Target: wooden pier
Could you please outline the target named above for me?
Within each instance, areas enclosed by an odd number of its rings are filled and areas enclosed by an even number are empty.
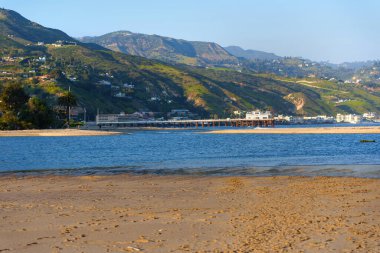
[[[195,128],[218,127],[274,127],[274,120],[272,119],[259,120],[243,119],[211,119],[189,120],[129,120],[125,119],[122,115],[97,115],[96,120],[97,126],[102,127],[118,128],[127,127],[143,127],[166,128]]]

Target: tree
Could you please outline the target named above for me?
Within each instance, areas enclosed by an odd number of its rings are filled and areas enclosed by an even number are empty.
[[[44,101],[36,97],[30,98],[24,90],[20,83],[11,82],[5,85],[0,94],[0,109],[1,113],[0,122],[0,129],[5,130],[15,130],[35,128],[46,128],[50,127],[54,120],[54,115],[52,110],[48,107]]]
[[[33,97],[29,99],[28,104],[28,112],[27,117],[28,121],[32,124],[34,128],[43,129],[49,128],[53,123],[54,121],[54,115],[53,111],[49,108],[45,102],[39,98],[35,97]]]
[[[22,86],[18,83],[13,82],[5,84],[0,94],[0,110],[2,113],[0,120],[0,129],[5,129],[9,130],[16,129],[24,129],[30,127],[30,124],[23,120],[27,110],[26,104],[29,98],[29,96],[25,92]]]
[[[51,71],[50,74],[51,78],[53,78],[59,80],[63,78],[64,78],[64,76],[61,70],[57,69],[55,69]]]
[[[12,112],[5,112],[0,118],[0,130],[20,130],[24,129],[31,128],[31,124],[27,122],[22,120]]]
[[[25,92],[21,84],[17,83],[10,83],[6,85],[5,86],[0,95],[0,109],[4,112],[12,112],[16,114],[16,115],[20,113],[25,107],[27,102],[29,99],[29,97]]]
[[[78,105],[77,104],[77,100],[74,94],[70,91],[63,93],[62,95],[58,97],[58,105],[66,107],[65,108],[67,120],[68,125],[69,124],[70,114],[69,116],[70,111],[70,107]]]
[[[35,77],[33,79],[32,77],[31,83],[35,85],[39,83],[39,79]]]

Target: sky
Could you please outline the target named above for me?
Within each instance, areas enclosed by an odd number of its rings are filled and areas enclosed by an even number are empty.
[[[45,26],[62,30],[73,37],[94,36],[120,30],[150,34],[154,34],[195,41],[208,41],[215,42],[223,46],[237,45],[245,49],[252,49],[275,53],[281,56],[291,56],[307,58],[312,60],[336,63],[380,59],[380,0],[374,0],[193,0],[13,0],[0,0],[0,7],[17,11],[25,17]]]

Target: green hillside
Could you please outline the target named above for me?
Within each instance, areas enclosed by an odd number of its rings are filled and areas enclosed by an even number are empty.
[[[332,115],[338,112],[352,112],[361,113],[367,111],[380,112],[380,101],[378,93],[364,86],[353,84],[342,84],[338,82],[322,80],[315,78],[291,78],[278,75],[258,73],[249,69],[241,72],[230,68],[200,67],[170,64],[137,56],[132,56],[85,44],[54,45],[45,40],[45,36],[31,29],[30,34],[17,33],[19,37],[0,36],[1,55],[0,70],[0,79],[2,84],[11,80],[22,82],[30,94],[42,97],[53,103],[58,95],[70,87],[79,100],[79,106],[86,108],[89,116],[93,117],[98,109],[104,113],[118,113],[122,111],[129,113],[137,111],[151,111],[160,113],[164,116],[172,109],[186,108],[202,117],[228,117],[236,110],[268,109],[280,114],[306,114],[310,115],[325,114]],[[203,45],[194,44],[193,49],[203,56],[219,50],[218,46],[204,51]],[[13,12],[8,12],[0,17],[0,26],[8,25],[7,20],[12,19]],[[50,29],[51,33],[48,38],[53,41],[59,40],[64,33]],[[23,30],[23,24],[28,25],[32,22],[16,22],[19,30]],[[29,38],[46,43],[39,46]],[[46,29],[38,25],[34,25],[40,29]]]
[[[0,35],[7,37],[9,37],[23,41],[34,42],[42,41],[47,43],[51,43],[60,40],[74,40],[65,33],[59,30],[44,27],[34,22],[32,22],[23,17],[18,13],[11,10],[0,9]]]
[[[196,65],[200,65],[204,66],[209,65],[237,65],[238,62],[237,58],[231,55],[222,47],[216,43],[206,42],[198,42],[175,39],[156,35],[149,35],[136,33],[132,33],[127,31],[119,31],[96,37],[86,37],[79,39],[83,42],[88,42],[95,43],[111,50],[131,55],[139,56],[151,59],[155,59],[173,63],[181,63],[195,66]]]
[[[242,70],[246,69],[258,73],[269,73],[287,77],[297,77],[302,78],[309,77],[313,77],[329,79],[334,78],[340,80],[347,80],[351,79],[360,65],[367,65],[370,63],[352,63],[336,64],[316,62],[298,57],[281,57],[274,54],[255,50],[245,50],[237,46],[223,47],[215,43],[209,42],[199,42],[189,41],[154,35],[139,34],[126,31],[118,31],[95,37],[84,37],[79,40],[94,43],[114,51],[123,53],[176,64],[184,64],[192,66],[225,67],[237,70]]]

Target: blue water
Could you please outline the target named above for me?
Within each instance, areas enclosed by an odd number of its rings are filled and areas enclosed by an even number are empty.
[[[313,134],[307,135],[276,135],[264,134],[256,135],[244,134],[224,135],[202,134],[198,131],[141,131],[129,135],[85,137],[14,137],[0,138],[0,174],[16,173],[21,174],[71,174],[75,175],[94,174],[137,173],[209,175],[254,175],[258,176],[277,175],[312,175],[373,177],[380,178],[380,135],[342,135],[338,134],[324,135]],[[374,139],[377,143],[360,143],[361,139]]]

